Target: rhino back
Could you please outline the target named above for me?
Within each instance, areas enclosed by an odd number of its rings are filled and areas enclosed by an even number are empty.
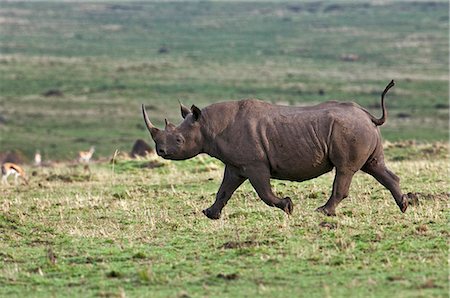
[[[327,102],[315,106],[303,107],[281,106],[271,104],[256,100],[244,100],[213,105],[210,114],[215,114],[220,120],[214,122],[216,132],[214,139],[215,151],[212,155],[220,159],[226,164],[230,164],[238,168],[246,167],[256,163],[264,163],[269,167],[273,178],[300,181],[314,178],[331,170],[334,166],[329,157],[331,149],[337,146],[345,147],[356,138],[363,139],[377,134],[377,130],[364,111],[358,105],[351,103]],[[335,140],[336,135],[340,140]],[[341,131],[336,133],[336,129]]]

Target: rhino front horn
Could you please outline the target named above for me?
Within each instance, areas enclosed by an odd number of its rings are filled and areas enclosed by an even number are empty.
[[[159,129],[154,126],[149,119],[146,111],[145,106],[146,105],[142,104],[142,110],[145,123],[148,130],[152,136],[154,138],[159,131]]]

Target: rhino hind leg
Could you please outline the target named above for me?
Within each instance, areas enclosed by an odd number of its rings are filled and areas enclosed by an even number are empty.
[[[374,177],[377,181],[389,190],[394,198],[398,206],[403,213],[405,212],[408,206],[408,195],[402,194],[399,183],[401,179],[385,166],[383,159],[378,160],[374,159],[369,162],[365,164],[362,170],[367,173]]]
[[[326,204],[316,209],[316,211],[321,212],[329,216],[335,216],[336,214],[335,209],[342,200],[348,196],[350,186],[353,176],[355,172],[348,170],[344,170],[336,169],[336,173],[335,178],[333,184],[332,193],[329,199]]]

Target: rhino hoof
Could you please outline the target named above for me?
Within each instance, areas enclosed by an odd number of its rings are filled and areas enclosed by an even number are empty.
[[[410,197],[409,193],[408,195],[404,194],[403,196],[402,194],[402,200],[398,205],[402,213],[405,213],[407,209],[408,205],[408,202],[411,197],[412,199],[412,193]]]
[[[288,197],[287,197],[283,199],[284,207],[282,209],[289,215],[291,215],[293,211],[294,207],[292,200]]]
[[[205,215],[210,219],[215,220],[219,219],[221,214],[216,212],[212,212],[210,208],[208,208],[203,210],[202,211],[204,215]]]
[[[335,210],[331,210],[324,205],[325,206],[322,206],[316,209],[316,211],[324,214],[328,216],[336,216]]]

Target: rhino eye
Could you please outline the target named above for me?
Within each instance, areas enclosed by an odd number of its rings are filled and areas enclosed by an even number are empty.
[[[179,144],[183,143],[183,139],[181,137],[177,137],[176,140],[177,144]]]

